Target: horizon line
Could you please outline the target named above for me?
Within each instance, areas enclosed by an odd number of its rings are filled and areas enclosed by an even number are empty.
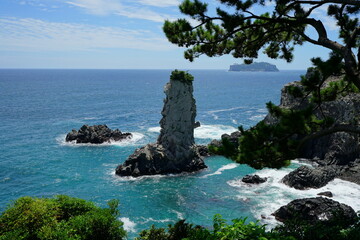
[[[19,67],[1,68],[0,66],[0,70],[175,70],[177,69],[186,71],[197,70],[220,70],[232,72],[268,72],[266,71],[229,71],[228,69],[218,68],[190,68],[192,69],[184,68],[56,68],[58,67],[52,68],[27,68]],[[306,69],[279,69],[279,71],[306,71]]]

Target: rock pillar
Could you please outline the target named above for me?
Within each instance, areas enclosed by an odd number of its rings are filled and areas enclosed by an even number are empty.
[[[161,129],[160,134],[156,143],[149,144],[136,150],[123,164],[118,166],[116,170],[116,174],[124,176],[134,176],[177,173],[197,171],[206,167],[198,151],[194,141],[194,128],[200,125],[195,121],[196,113],[195,99],[193,97],[193,77],[189,74],[185,72],[176,70],[171,73],[170,82],[165,85],[164,91],[166,95],[162,112],[162,118],[160,122]]]

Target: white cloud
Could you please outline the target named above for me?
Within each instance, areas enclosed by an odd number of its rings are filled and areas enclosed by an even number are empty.
[[[314,17],[321,21],[324,25],[326,27],[331,31],[338,30],[338,27],[334,18],[327,15],[327,10],[329,6],[329,4],[325,4],[315,9],[312,14],[313,14],[313,18]],[[309,5],[305,5],[304,9],[307,10],[309,10],[311,6]]]
[[[162,36],[158,36],[148,31],[142,30],[131,30],[119,28],[70,23],[49,22],[31,18],[0,18],[0,50],[7,51],[89,51],[113,48],[124,48],[148,50],[166,50],[174,47]]]
[[[164,22],[164,20],[170,18],[168,15],[159,13],[151,10],[142,6],[136,6],[127,4],[125,5],[120,2],[121,1],[115,0],[72,0],[65,3],[85,9],[88,13],[92,14],[101,15],[108,15],[113,14],[127,17],[132,18],[148,20],[156,22]],[[168,4],[160,3],[160,1],[153,1],[154,4],[148,4],[146,5],[161,6],[166,6],[164,5],[171,6]],[[138,0],[145,5],[145,2],[151,2],[147,0]],[[169,2],[173,5],[174,0],[172,0]]]
[[[154,6],[159,7],[166,7],[177,6],[181,3],[180,0],[165,0],[167,1],[161,0],[136,0],[140,3],[146,5]]]

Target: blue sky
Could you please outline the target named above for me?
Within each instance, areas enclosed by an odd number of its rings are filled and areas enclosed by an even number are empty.
[[[168,42],[162,31],[162,26],[165,19],[176,19],[182,17],[178,9],[179,0],[0,0],[0,68],[93,68],[118,69],[228,69],[230,64],[237,63],[242,63],[242,59],[236,59],[231,56],[211,58],[203,56],[191,63],[183,58],[184,50]],[[294,61],[289,64],[282,60],[276,60],[270,59],[263,55],[256,61],[265,61],[276,64],[279,69],[287,70],[292,69],[305,69],[310,66],[310,58],[316,56],[327,58],[329,51],[321,47],[306,44],[296,49]],[[323,20],[332,35],[336,36],[334,21],[325,18],[325,9],[319,9],[314,16]],[[216,6],[217,1],[212,0],[207,0],[210,7]]]

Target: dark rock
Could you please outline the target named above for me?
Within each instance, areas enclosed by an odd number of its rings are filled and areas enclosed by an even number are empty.
[[[360,159],[357,159],[355,162],[351,163],[346,166],[342,168],[342,170],[338,176],[338,178],[358,184],[360,184]]]
[[[224,134],[221,136],[221,140],[219,140],[215,139],[210,142],[209,147],[220,148],[222,145],[223,147],[223,141],[225,140],[232,144],[234,147],[234,149],[237,149],[239,146],[239,139],[241,135],[241,132],[239,131],[237,131],[230,134]],[[210,154],[213,154],[211,151]]]
[[[132,138],[132,134],[130,133],[123,133],[119,130],[118,129],[114,130],[112,130],[105,125],[92,125],[94,126],[83,125],[77,132],[74,128],[70,133],[68,133],[65,140],[68,142],[76,141],[76,143],[85,143],[100,144],[105,142],[118,141],[119,141]]]
[[[302,190],[310,188],[320,188],[326,185],[330,181],[336,177],[338,173],[338,169],[335,168],[337,167],[329,166],[314,168],[310,168],[306,166],[302,166],[286,175],[282,180],[282,182],[291,187]]]
[[[197,145],[194,147],[196,147],[201,157],[207,157],[211,156],[208,148],[206,145]]]
[[[356,214],[354,210],[350,207],[344,204],[340,203],[328,198],[318,197],[314,198],[297,199],[293,201],[277,210],[273,214],[278,221],[283,222],[297,219],[310,224],[315,224],[320,222],[324,224],[330,223],[333,221],[347,225],[353,224],[356,218]]]
[[[251,184],[258,184],[263,183],[267,181],[267,178],[262,178],[257,175],[247,175],[242,178],[242,182],[243,182]]]
[[[322,192],[317,194],[317,195],[322,196],[331,197],[329,198],[333,197],[333,196],[332,192],[328,191],[324,192]]]
[[[209,145],[210,146],[218,148],[222,146],[222,144],[221,140],[219,140],[215,139],[211,141]]]
[[[136,177],[144,175],[167,174],[171,174],[185,172],[192,172],[197,171],[206,167],[199,150],[204,154],[205,149],[196,147],[194,139],[194,128],[199,127],[200,123],[195,121],[196,113],[196,105],[193,96],[193,88],[192,81],[186,81],[186,79],[181,79],[181,74],[177,75],[180,72],[173,72],[170,78],[170,82],[165,85],[164,91],[166,95],[162,112],[162,118],[160,122],[161,131],[156,143],[149,144],[136,150],[125,162],[117,167],[116,174],[123,176],[132,176]]]
[[[236,131],[230,134],[231,135],[227,134],[223,134],[221,137],[222,140],[226,139],[227,140],[234,145],[235,148],[238,148],[239,146],[239,138],[241,137],[241,133],[240,131]]]
[[[160,145],[156,144],[150,144],[138,149],[131,155],[128,158],[124,163],[116,168],[116,174],[122,176],[130,176],[137,177],[145,175],[168,174],[176,174],[184,172],[192,172],[200,170],[207,167],[197,153],[194,151],[195,154],[191,156],[188,156],[189,161],[187,161],[185,165],[182,161],[175,162],[166,154],[166,150]]]

